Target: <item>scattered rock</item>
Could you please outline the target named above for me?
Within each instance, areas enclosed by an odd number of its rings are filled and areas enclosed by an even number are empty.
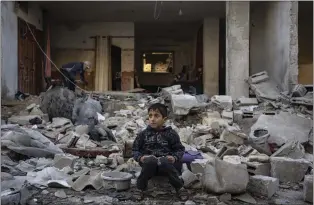
[[[306,175],[304,179],[303,189],[303,193],[304,201],[308,202],[313,203],[313,175]]]
[[[59,190],[57,191],[56,191],[54,195],[59,198],[63,198],[61,199],[67,198],[67,196],[65,192],[63,191],[65,190]]]
[[[254,176],[250,176],[250,179],[247,188],[248,191],[254,194],[269,197],[267,198],[271,198],[276,192],[279,188],[279,180],[275,178],[270,177],[266,176],[256,175]]]
[[[310,165],[310,163],[304,159],[293,159],[282,157],[271,157],[270,161],[271,163],[271,176],[275,178],[278,178],[280,182],[299,182],[302,180]]]

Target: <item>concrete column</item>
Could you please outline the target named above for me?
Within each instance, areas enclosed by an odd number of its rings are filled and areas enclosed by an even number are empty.
[[[210,96],[215,95],[219,93],[219,19],[217,18],[205,18],[204,20],[203,31],[203,83],[204,93]]]
[[[226,89],[227,95],[231,95],[234,99],[243,96],[248,97],[249,93],[249,89],[248,85],[245,81],[249,76],[249,42],[250,2],[245,2],[227,1],[226,4]]]
[[[109,64],[108,53],[109,49],[108,48],[108,44],[107,39],[105,39],[99,36],[97,36],[96,41],[96,62],[95,91],[103,92],[108,90],[109,74],[108,76],[109,70]]]

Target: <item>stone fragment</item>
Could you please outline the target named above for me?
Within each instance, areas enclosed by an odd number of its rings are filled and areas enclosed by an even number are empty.
[[[97,155],[95,160],[95,164],[97,165],[104,164],[108,164],[108,158],[102,155]]]
[[[223,161],[224,161],[234,164],[241,164],[241,157],[236,155],[227,155],[223,157]]]
[[[67,198],[67,196],[65,192],[63,191],[65,190],[59,190],[57,191],[56,191],[54,195],[59,198],[63,198],[61,199]]]
[[[243,144],[245,139],[247,139],[247,136],[243,133],[236,129],[232,127],[228,127],[230,128],[225,128],[220,137],[220,139],[225,141],[229,143],[234,143],[239,145]]]
[[[196,108],[199,107],[199,104],[195,96],[188,95],[182,94],[180,95],[171,95],[171,100],[172,110],[175,115],[187,115],[190,111],[192,108]]]
[[[271,167],[270,163],[266,163],[252,162],[245,162],[246,166],[247,164],[247,169],[250,174],[253,175],[257,175],[270,176],[270,167]]]
[[[185,202],[185,205],[196,205],[196,203],[190,200],[189,200]]]
[[[292,97],[302,97],[306,95],[307,91],[306,87],[300,84],[296,85],[295,85],[292,90]]]
[[[313,203],[313,175],[306,175],[304,179],[303,188],[303,193],[304,201],[308,202]]]
[[[259,84],[257,83],[268,81],[269,77],[267,72],[265,71],[261,72],[260,72],[253,75],[249,77],[248,82],[250,84]]]
[[[18,124],[22,126],[28,125],[35,124],[41,124],[42,120],[40,116],[38,115],[28,115],[26,116],[12,116],[8,119],[8,123],[14,124]],[[34,122],[35,120],[35,123]],[[37,122],[39,123],[36,123]]]
[[[275,178],[266,176],[258,175],[254,175],[256,176],[250,176],[250,179],[247,188],[248,191],[254,194],[259,195],[261,195],[270,198],[274,195],[279,188],[279,180]]]
[[[225,110],[231,111],[232,109],[232,98],[231,96],[223,95],[215,95],[211,98],[211,102],[215,103],[217,105],[222,109],[227,109]]]
[[[269,163],[270,159],[270,157],[264,154],[265,155],[260,154],[262,155],[251,155],[248,157],[248,161],[251,162],[256,162],[265,163]]]
[[[232,198],[231,194],[227,193],[225,193],[219,196],[219,200],[222,202],[227,202],[231,200]]]
[[[235,103],[240,106],[256,105],[258,105],[258,102],[256,98],[252,98],[240,97]]]
[[[54,158],[54,164],[53,166],[59,169],[62,169],[66,167],[70,167],[72,170],[74,167],[74,165],[75,161],[79,158],[71,155],[57,154],[56,154]]]
[[[299,159],[303,158],[305,154],[305,150],[303,146],[303,145],[299,144],[301,143],[297,141],[291,141],[289,142],[288,142],[281,147],[274,153],[273,152],[272,157],[286,157],[294,159]]]
[[[288,183],[286,182],[296,183],[300,182],[304,177],[311,163],[304,159],[293,159],[281,157],[271,157],[270,161],[271,163],[271,176],[275,178],[278,178],[280,182],[281,182]]]
[[[249,194],[247,193],[243,193],[245,194],[238,195],[234,197],[235,199],[251,204],[257,204],[256,200]]]
[[[191,165],[191,171],[195,174],[204,174],[204,171],[206,164],[209,160],[207,159],[196,159],[191,163],[190,167]]]

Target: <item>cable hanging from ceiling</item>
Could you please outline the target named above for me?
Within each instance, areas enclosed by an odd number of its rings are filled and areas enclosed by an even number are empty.
[[[163,3],[164,2],[160,1],[160,8],[158,14],[157,14],[158,0],[156,0],[155,4],[154,15],[154,19],[157,20],[159,19],[161,12]]]

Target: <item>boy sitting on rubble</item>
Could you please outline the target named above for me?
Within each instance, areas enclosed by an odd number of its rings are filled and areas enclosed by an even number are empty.
[[[177,132],[170,127],[165,127],[164,124],[167,118],[167,109],[165,105],[158,103],[152,105],[148,108],[149,120],[149,125],[146,129],[139,133],[134,142],[132,150],[133,152],[133,157],[139,164],[143,168],[137,180],[137,186],[138,190],[134,197],[138,200],[142,200],[148,185],[148,180],[154,176],[163,174],[167,176],[170,184],[174,187],[179,198],[184,201],[188,199],[188,193],[183,187],[183,181],[179,176],[182,166],[181,159],[184,153],[185,149],[181,143]]]

